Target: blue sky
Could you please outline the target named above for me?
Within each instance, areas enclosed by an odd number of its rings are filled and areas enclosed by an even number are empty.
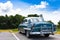
[[[16,8],[20,7],[18,8],[22,8],[29,7],[24,5],[28,4],[26,5],[36,5],[40,4],[41,1],[45,1],[49,3],[48,9],[49,8],[51,10],[58,10],[56,9],[60,8],[60,0],[0,0],[0,2],[4,2],[2,3],[9,1],[10,1],[14,4],[14,8],[18,7]]]
[[[29,14],[39,14],[37,15],[43,14],[43,16],[46,21],[49,20],[50,20],[56,24],[57,24],[57,23],[60,19],[60,0],[0,0],[0,15],[1,15],[5,16],[7,13],[8,16],[13,15],[19,14],[20,15],[27,16]]]

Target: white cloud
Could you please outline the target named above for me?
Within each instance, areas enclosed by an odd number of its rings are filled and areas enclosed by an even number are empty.
[[[37,15],[43,14],[43,16],[46,21],[51,20],[53,22],[55,23],[53,24],[57,24],[57,23],[60,19],[59,15],[60,17],[60,10],[50,11],[45,10],[43,8],[46,8],[48,4],[47,2],[41,2],[40,6],[39,8],[37,4],[35,7],[35,5],[28,7],[30,8],[24,9],[21,13],[20,11],[21,15],[26,16],[29,14],[39,14]],[[41,6],[41,5],[45,5],[42,7]],[[43,10],[41,10],[42,8]]]
[[[5,3],[0,3],[0,10],[8,10],[9,8],[9,10],[13,8],[13,6],[11,2],[9,1]]]
[[[54,10],[53,12],[43,14],[44,18],[46,21],[51,20],[53,22],[55,23],[53,24],[57,24],[57,23],[60,19],[59,15],[60,17],[60,12],[56,12],[56,14]],[[48,12],[49,12],[49,11],[48,10]]]
[[[39,8],[46,8],[48,6],[46,5],[50,5],[46,2],[45,1],[41,1],[41,4],[32,6],[29,7],[34,8],[36,9]]]
[[[44,7],[45,9],[48,4],[47,2],[42,1],[41,4],[37,5],[30,6],[27,8],[23,10],[19,8],[13,9],[14,6],[13,5],[10,1],[5,2],[7,3],[0,3],[0,15],[6,15],[4,14],[11,15],[20,14],[25,16],[26,14],[27,17],[28,14],[32,14],[39,13],[41,11],[42,13],[41,9],[40,11],[37,9],[42,8],[43,9]],[[24,15],[24,14],[25,14],[25,15]]]
[[[0,3],[0,15],[7,15],[5,14],[9,15],[13,15],[17,14],[22,10],[19,8],[13,9],[13,4],[9,1],[5,2],[7,3]]]
[[[46,2],[44,1],[40,1],[42,2],[38,5],[32,5],[25,9],[21,12],[20,11],[21,15],[28,16],[27,15],[30,14],[40,14],[48,12],[44,10],[43,9],[47,7],[47,5],[50,5]],[[41,9],[42,9],[43,10],[41,10]],[[24,14],[25,14],[25,15],[24,15]]]
[[[47,7],[47,5],[50,5],[46,2],[42,1],[41,4],[37,5],[33,5],[28,7],[29,8],[24,9],[24,10],[19,8],[13,9],[14,6],[13,5],[10,1],[5,2],[7,3],[0,3],[0,15],[7,15],[5,14],[9,15],[13,15],[18,14],[25,16],[27,16],[29,14],[39,14],[37,15],[43,14],[44,19],[47,21],[48,20],[52,20],[52,23],[53,21],[56,25],[57,23],[60,19],[60,16],[59,18],[60,14],[60,10],[53,11],[51,12],[43,9]],[[42,9],[44,10],[41,10]]]

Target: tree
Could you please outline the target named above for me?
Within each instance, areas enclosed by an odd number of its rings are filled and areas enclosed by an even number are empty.
[[[15,18],[14,22],[15,20],[15,24],[17,27],[19,23],[20,24],[22,20],[22,16],[17,14],[16,14],[14,18]]]
[[[39,15],[35,14],[32,14],[28,15],[28,17],[39,17]]]
[[[22,21],[25,17],[17,14],[15,16],[11,15],[10,16],[6,15],[4,16],[0,16],[0,29],[11,29],[19,27],[18,26]]]
[[[57,27],[60,28],[60,22],[59,20]]]
[[[46,22],[52,23],[54,23],[50,20]]]
[[[5,23],[6,25],[5,21],[5,17],[4,16],[0,16],[0,29],[5,27]]]

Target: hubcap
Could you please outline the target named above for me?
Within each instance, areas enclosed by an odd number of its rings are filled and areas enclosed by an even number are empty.
[[[29,36],[28,31],[26,35],[28,38]]]

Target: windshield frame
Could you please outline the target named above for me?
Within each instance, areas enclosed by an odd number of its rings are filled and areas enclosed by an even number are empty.
[[[43,21],[42,18],[31,18],[31,22],[39,22]]]

